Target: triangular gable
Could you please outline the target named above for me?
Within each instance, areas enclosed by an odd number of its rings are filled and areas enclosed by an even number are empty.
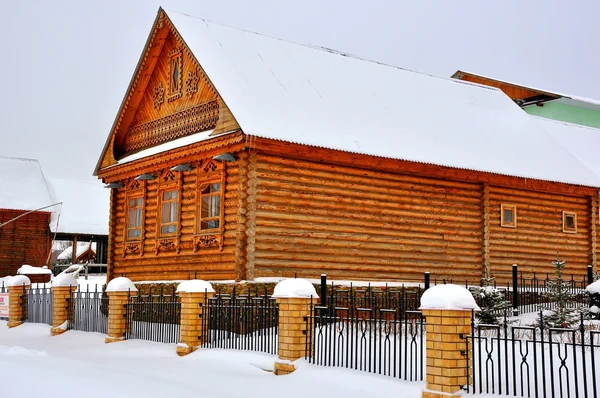
[[[198,61],[187,46],[163,10],[160,9],[135,72],[94,173],[102,169],[115,164],[123,157],[154,146],[198,132],[214,129],[213,135],[240,129],[239,125],[206,74]]]

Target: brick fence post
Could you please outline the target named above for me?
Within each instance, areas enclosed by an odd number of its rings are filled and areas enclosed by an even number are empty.
[[[68,328],[68,323],[70,319],[70,311],[73,307],[68,304],[72,294],[77,288],[78,284],[76,278],[78,274],[70,274],[61,274],[54,278],[52,282],[53,304],[51,334],[53,336],[64,333]]]
[[[426,291],[421,298],[421,309],[426,321],[426,387],[422,394],[422,398],[445,398],[462,395],[462,387],[470,382],[466,375],[472,375],[472,363],[468,363],[466,353],[468,349],[466,336],[472,334],[471,318],[472,310],[480,310],[470,292],[462,286],[448,284],[435,286]]]
[[[137,292],[138,290],[128,278],[122,277],[118,277],[110,281],[107,286],[106,291],[109,299],[108,312],[108,334],[105,339],[105,343],[111,343],[125,340],[125,335],[127,331],[126,304],[127,304],[131,292]]]
[[[22,296],[28,294],[31,283],[29,278],[22,275],[11,277],[7,284],[9,296],[9,319],[7,326],[11,328],[21,325],[23,322],[24,317]]]
[[[177,354],[181,356],[189,354],[197,349],[204,343],[206,338],[208,322],[202,320],[205,315],[204,310],[205,300],[214,296],[215,292],[210,283],[202,280],[191,280],[180,283],[177,288],[177,292],[181,300],[180,338],[176,348]]]
[[[275,363],[274,368],[276,375],[286,375],[292,373],[295,369],[294,361],[304,356],[307,351],[307,343],[309,347],[309,355],[313,354],[312,352],[314,345],[313,341],[307,341],[307,336],[313,337],[311,333],[307,334],[307,319],[310,315],[311,311],[312,300],[319,298],[312,284],[306,280],[302,279],[287,279],[278,283],[275,287],[273,297],[275,297],[278,305],[279,313],[278,336],[278,359]]]

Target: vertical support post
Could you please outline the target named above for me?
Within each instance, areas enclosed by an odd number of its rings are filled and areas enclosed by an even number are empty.
[[[118,277],[110,281],[106,289],[109,298],[108,329],[108,333],[104,343],[111,343],[125,340],[125,336],[127,331],[126,304],[128,303],[130,292],[137,292],[137,289],[130,280],[124,277]]]
[[[424,291],[428,290],[430,287],[430,272],[425,272],[424,275]]]
[[[68,329],[68,323],[70,319],[70,310],[73,306],[69,306],[69,300],[72,294],[77,288],[76,281],[74,280],[75,285],[59,286],[52,286],[53,298],[52,325],[50,331],[52,336],[60,335]]]
[[[27,295],[31,284],[29,278],[23,275],[19,275],[10,279],[7,285],[8,286],[9,300],[9,319],[7,325],[10,328],[16,327],[22,324],[24,320],[22,296]]]
[[[325,274],[321,274],[320,290],[321,300],[321,306],[326,306],[327,304],[327,275]]]
[[[512,269],[512,279],[513,301],[513,315],[518,315],[519,311],[518,309],[519,305],[519,301],[518,280],[518,266],[517,264],[513,264]]]
[[[276,375],[286,375],[295,371],[294,361],[306,355],[312,356],[314,351],[313,333],[307,332],[307,326],[311,313],[312,301],[319,298],[316,293],[314,286],[308,281],[304,279],[287,279],[278,283],[275,287],[273,296],[276,300],[279,312],[278,335],[278,358],[275,363],[274,370]]]
[[[189,280],[179,284],[176,291],[180,298],[181,304],[180,335],[179,342],[176,347],[176,351],[179,356],[183,356],[191,353],[200,347],[205,341],[208,332],[204,327],[208,328],[208,322],[203,322],[203,317],[208,316],[204,306],[207,299],[214,297],[215,292],[210,283],[200,280]]]
[[[73,237],[72,256],[71,260],[71,264],[77,264],[77,253],[78,239],[78,235],[74,235]]]
[[[593,269],[592,265],[588,265],[587,268],[587,285],[589,285],[593,283]]]

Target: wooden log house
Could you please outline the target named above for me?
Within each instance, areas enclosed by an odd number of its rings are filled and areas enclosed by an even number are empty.
[[[27,264],[38,266],[46,265],[51,245],[50,225],[52,208],[32,211],[53,204],[52,199],[40,166],[37,160],[6,157],[0,157],[0,277],[15,275],[17,271],[22,265]]]
[[[477,282],[486,271],[502,279],[516,262],[522,271],[547,273],[558,252],[567,262],[567,273],[583,275],[588,264],[597,267],[598,205],[599,169],[558,143],[544,129],[498,89],[412,72],[321,48],[295,44],[160,9],[94,174],[111,186],[108,261],[108,279],[123,275],[135,281],[172,279],[245,280],[275,276],[317,277],[323,272],[336,279],[395,281],[420,280],[425,270],[439,277]]]

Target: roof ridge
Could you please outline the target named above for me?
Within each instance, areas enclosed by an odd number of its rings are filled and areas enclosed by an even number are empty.
[[[332,54],[350,58],[383,66],[409,72],[427,76],[450,82],[461,84],[465,84],[489,90],[499,90],[497,88],[456,79],[449,77],[441,76],[421,71],[414,70],[363,57],[331,48],[314,44],[308,44],[285,39],[254,31],[237,27],[223,23],[196,16],[187,13],[171,10],[163,9],[167,14],[173,13],[200,20],[204,22],[222,26],[228,28],[276,40],[283,42],[311,48]]]

